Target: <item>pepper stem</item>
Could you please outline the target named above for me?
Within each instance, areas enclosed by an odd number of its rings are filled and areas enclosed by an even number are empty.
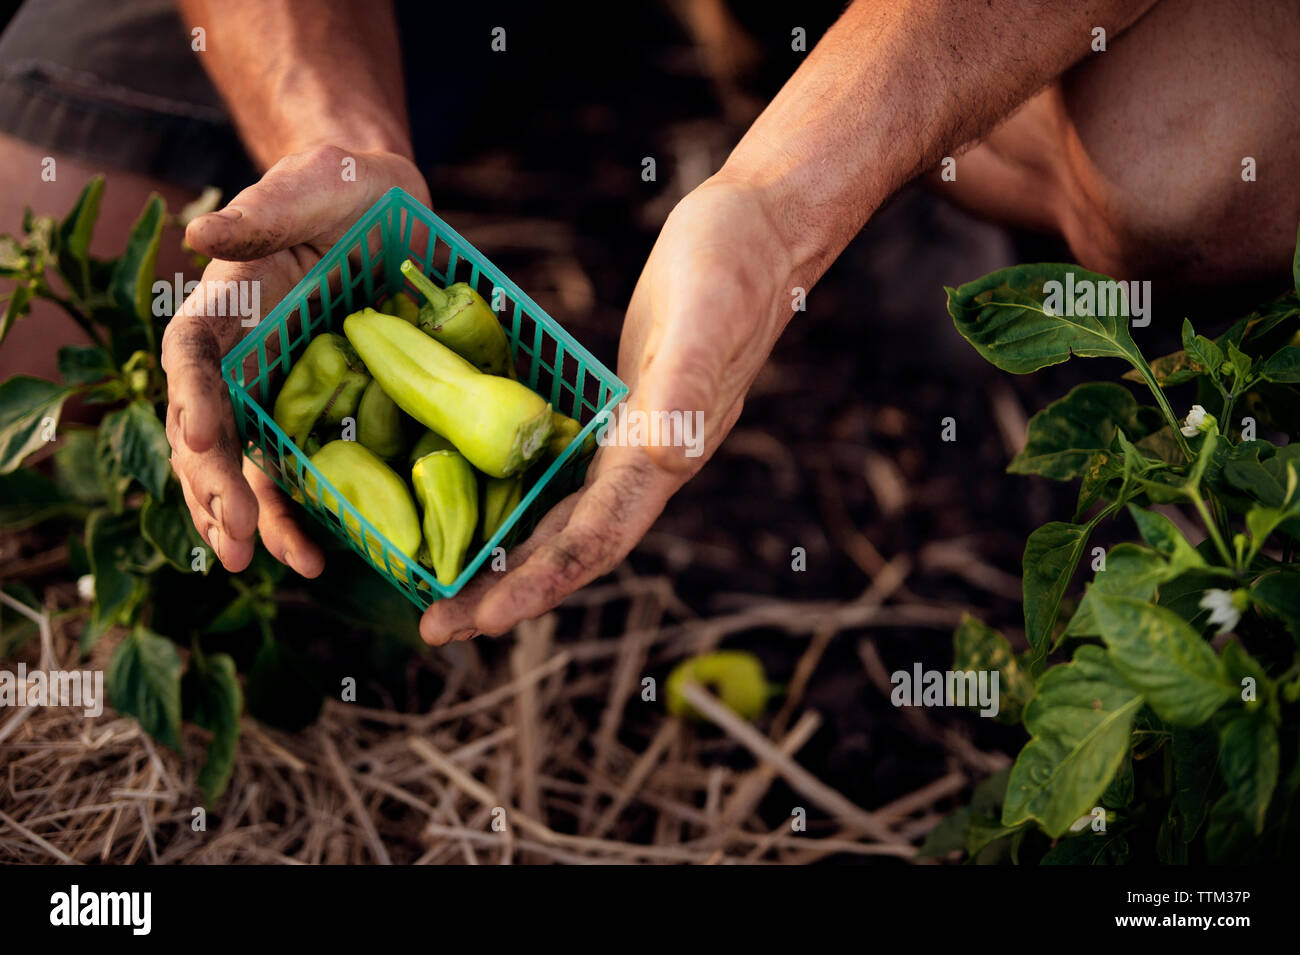
[[[448,297],[444,291],[440,289],[426,276],[422,273],[414,261],[409,258],[400,265],[400,270],[403,275],[426,299],[430,305],[439,310],[446,309],[448,302]]]

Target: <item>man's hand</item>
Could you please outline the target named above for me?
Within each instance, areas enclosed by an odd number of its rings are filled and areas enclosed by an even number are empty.
[[[688,458],[683,447],[601,447],[590,467],[585,487],[564,500],[542,519],[532,536],[509,555],[505,577],[485,571],[456,597],[434,603],[421,622],[421,636],[430,643],[440,644],[482,633],[499,634],[550,609],[570,593],[613,568],[647,532],[670,498],[709,458],[738,419],[746,393],[791,314],[791,293],[785,286],[792,265],[757,191],[718,175],[687,196],[670,214],[645,266],[630,302],[620,344],[619,371],[631,388],[628,410],[703,413],[703,454]]]
[[[206,315],[206,284],[257,282],[263,314],[271,309],[386,190],[397,184],[427,204],[428,188],[411,160],[388,152],[346,151],[336,147],[320,147],[279,160],[256,184],[237,194],[223,210],[194,219],[185,234],[190,246],[213,259],[204,272],[201,282],[166,328],[161,359],[168,381],[167,431],[174,466],[196,527],[229,571],[240,571],[250,564],[257,530],[270,553],[306,577],[319,575],[324,556],[293,520],[288,502],[267,476],[242,455],[226,386],[220,375],[220,360],[246,331],[237,315]],[[355,159],[356,181],[345,181],[340,173],[346,157]]]

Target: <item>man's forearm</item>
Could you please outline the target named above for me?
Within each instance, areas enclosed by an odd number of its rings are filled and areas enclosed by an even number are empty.
[[[1090,51],[1094,28],[1102,27],[1110,39],[1138,19],[1155,0],[1095,0],[1057,3],[1030,0],[857,0],[819,43],[733,151],[719,175],[756,186],[794,261],[793,283],[810,288],[876,209],[898,188],[962,146],[982,136],[1032,94]]]
[[[396,24],[392,4],[383,0],[317,0],[309,5],[289,0],[176,0],[188,27],[203,27],[207,50],[196,54],[226,102],[249,153],[263,169],[285,155],[319,145],[329,144],[361,150],[385,150],[412,157]]]

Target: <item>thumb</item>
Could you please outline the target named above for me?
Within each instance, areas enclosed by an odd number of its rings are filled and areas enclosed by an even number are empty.
[[[317,246],[321,254],[337,239],[337,224],[350,221],[348,210],[367,207],[372,200],[360,157],[335,147],[323,147],[284,158],[271,167],[260,181],[238,193],[225,208],[193,219],[186,228],[186,241],[197,251],[212,258],[234,261],[251,261],[297,245]],[[350,157],[357,161],[357,177],[346,181],[340,174],[341,163]]]

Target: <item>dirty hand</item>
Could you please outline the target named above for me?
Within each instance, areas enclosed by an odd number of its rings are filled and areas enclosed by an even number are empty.
[[[441,644],[483,633],[499,634],[554,607],[568,594],[615,567],[649,529],[669,499],[708,460],[739,417],[745,395],[791,314],[787,279],[793,271],[789,253],[778,237],[760,192],[717,175],[683,199],[668,218],[642,272],[629,305],[620,343],[619,373],[631,388],[626,411],[702,413],[703,439],[694,449],[677,446],[624,447],[609,443],[598,451],[583,488],[566,498],[542,519],[532,536],[508,555],[505,576],[486,569],[457,596],[434,603],[421,621],[421,636],[430,643]]]
[[[237,194],[223,210],[196,218],[188,226],[186,237],[193,249],[212,258],[198,286],[166,328],[161,356],[168,383],[167,433],[172,449],[171,463],[179,479],[196,528],[230,572],[247,568],[254,552],[254,534],[260,532],[268,552],[306,577],[317,576],[323,568],[323,554],[293,520],[288,500],[242,452],[226,387],[220,375],[220,360],[247,331],[237,313],[207,314],[209,305],[230,302],[229,295],[214,294],[210,303],[207,289],[257,289],[260,318],[274,306],[385,191],[396,184],[427,204],[428,187],[412,162],[398,154],[320,147],[280,159],[256,184]],[[355,179],[342,177],[347,159],[355,160]]]

